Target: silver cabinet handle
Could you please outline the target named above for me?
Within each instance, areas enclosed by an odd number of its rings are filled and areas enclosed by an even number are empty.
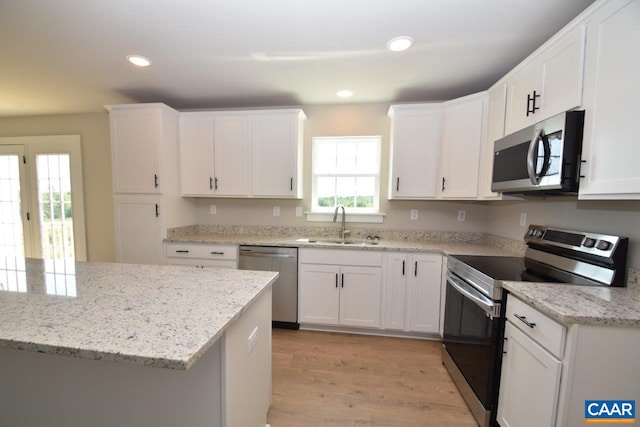
[[[517,314],[514,313],[514,316],[519,320],[529,327],[533,329],[536,325],[536,323],[534,323],[527,321],[525,316],[521,316]]]

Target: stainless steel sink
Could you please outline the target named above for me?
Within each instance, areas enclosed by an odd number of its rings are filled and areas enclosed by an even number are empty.
[[[296,240],[300,242],[311,243],[323,244],[334,245],[339,245],[362,246],[373,246],[378,245],[378,241],[351,240],[331,239],[327,239],[301,238]]]

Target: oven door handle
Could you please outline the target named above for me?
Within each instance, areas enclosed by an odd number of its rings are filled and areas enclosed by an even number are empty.
[[[482,295],[472,287],[456,277],[451,272],[447,272],[447,281],[459,292],[472,301],[486,312],[488,315],[493,316],[497,315],[495,312],[495,303]]]

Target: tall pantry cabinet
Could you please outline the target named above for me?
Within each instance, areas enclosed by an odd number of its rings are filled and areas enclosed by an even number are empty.
[[[109,112],[110,120],[116,256],[116,262],[148,264],[164,264],[163,240],[166,236],[167,228],[195,224],[195,199],[181,198],[178,162],[178,112],[161,103],[145,104],[111,105],[106,107]]]

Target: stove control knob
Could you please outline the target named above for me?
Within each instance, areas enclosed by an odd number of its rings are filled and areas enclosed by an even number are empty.
[[[595,246],[596,240],[592,238],[585,238],[583,243],[582,245],[588,248],[591,248]]]
[[[610,249],[612,246],[612,244],[610,242],[602,240],[598,240],[598,241],[596,244],[596,248],[600,250],[606,251]]]
[[[541,230],[535,230],[535,236],[540,238],[541,237],[543,236],[544,232]]]

